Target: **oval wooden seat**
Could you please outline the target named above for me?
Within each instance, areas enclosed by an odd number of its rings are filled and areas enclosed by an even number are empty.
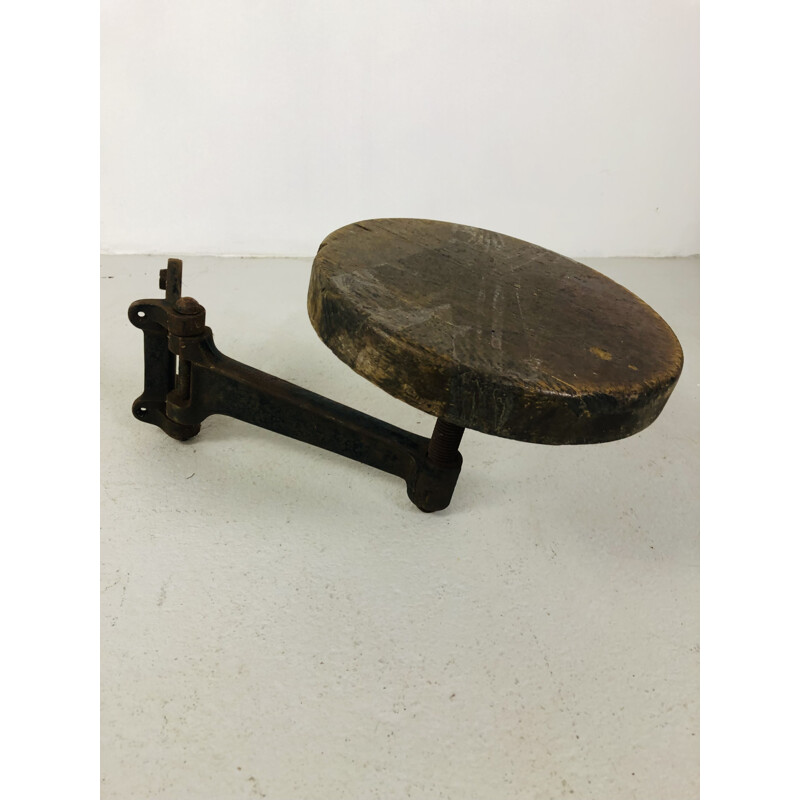
[[[379,219],[350,224],[325,238],[313,263],[308,298],[309,318],[322,341],[351,368],[398,399],[454,424],[502,437],[547,444],[586,444],[616,440],[637,433],[655,420],[672,392],[682,368],[683,354],[675,334],[654,310],[625,288],[586,266],[544,248],[490,231],[438,221],[410,219]]]

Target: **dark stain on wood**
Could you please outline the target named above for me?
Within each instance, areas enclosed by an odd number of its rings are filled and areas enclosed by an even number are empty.
[[[677,337],[656,312],[628,290],[589,267],[541,247],[491,231],[437,221],[409,219],[378,219],[355,223],[335,231],[324,240],[313,264],[308,297],[309,318],[322,341],[351,368],[398,399],[457,425],[508,438],[547,444],[584,444],[616,440],[639,432],[657,419],[682,370],[683,356]]]

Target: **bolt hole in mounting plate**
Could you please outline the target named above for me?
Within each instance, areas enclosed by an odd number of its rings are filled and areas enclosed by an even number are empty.
[[[181,440],[195,435],[205,417],[218,412],[317,445],[405,478],[409,498],[423,511],[441,510],[449,504],[462,463],[458,447],[465,427],[501,437],[546,444],[589,444],[616,440],[640,432],[657,418],[676,384],[684,362],[681,347],[671,328],[648,305],[618,284],[583,264],[521,240],[482,229],[431,220],[380,219],[351,224],[325,238],[313,263],[307,300],[310,321],[323,342],[351,368],[395,397],[437,418],[430,440],[402,430],[224,356],[216,348],[201,305],[191,298],[181,298],[181,261],[171,258],[159,281],[166,299],[136,301],[129,310],[129,318],[145,335],[145,391],[134,404],[134,415]]]

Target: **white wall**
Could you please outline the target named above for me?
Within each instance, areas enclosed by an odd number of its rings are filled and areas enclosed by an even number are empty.
[[[698,252],[698,0],[407,0],[267,1],[245,0],[104,0],[102,67],[102,249],[106,252],[311,255],[327,232],[355,220],[383,216],[411,216],[449,220],[499,230],[578,257],[616,255],[668,256]]]

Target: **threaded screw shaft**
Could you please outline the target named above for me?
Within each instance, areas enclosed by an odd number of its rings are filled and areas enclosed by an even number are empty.
[[[427,455],[431,462],[442,467],[450,466],[457,461],[458,449],[464,432],[464,428],[448,422],[440,418],[436,422],[432,435],[429,441]]]

